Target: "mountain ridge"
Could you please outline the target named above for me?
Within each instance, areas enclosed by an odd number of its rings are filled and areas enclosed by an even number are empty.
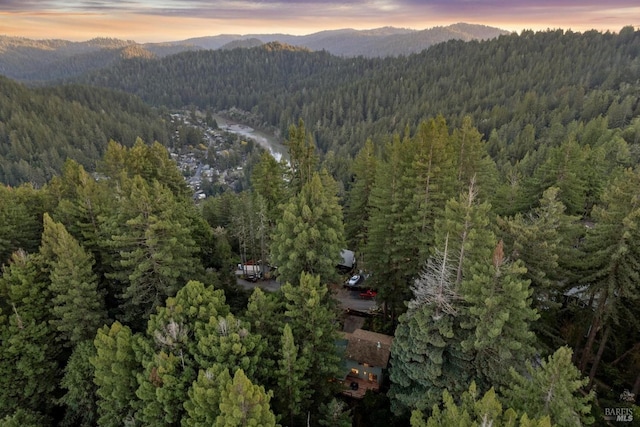
[[[387,57],[417,53],[435,44],[453,39],[468,41],[494,38],[510,32],[493,27],[473,24],[458,23],[445,27],[435,27],[423,30],[414,30],[389,26],[365,30],[343,29],[322,31],[302,36],[277,33],[269,34],[249,34],[245,35],[225,34],[158,43],[138,43],[132,40],[123,40],[112,38],[95,38],[81,42],[53,39],[36,40],[18,37],[0,36],[0,74],[16,80],[37,83],[72,77],[110,65],[119,58],[128,59],[139,57],[146,58],[150,56],[162,57],[192,50],[207,50],[249,48],[272,42],[276,42],[313,51],[325,51],[336,56],[349,57]]]

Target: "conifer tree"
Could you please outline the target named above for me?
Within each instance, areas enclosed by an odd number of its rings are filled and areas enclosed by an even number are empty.
[[[318,422],[319,425],[325,427],[351,427],[353,424],[350,414],[350,410],[347,409],[347,405],[342,401],[334,398],[327,404],[323,404],[321,408],[321,418]]]
[[[288,148],[290,168],[289,171],[289,188],[291,197],[297,195],[308,182],[310,182],[313,176],[317,172],[318,162],[315,145],[307,133],[303,120],[299,119],[297,126],[293,124],[289,126],[289,131],[288,138],[284,143]]]
[[[594,227],[588,230],[582,248],[584,255],[581,267],[583,274],[581,281],[588,286],[588,294],[593,305],[591,324],[578,367],[584,372],[591,363],[589,374],[591,382],[595,377],[602,354],[613,329],[624,319],[635,321],[635,316],[630,308],[638,301],[640,249],[640,201],[637,194],[637,189],[640,185],[640,171],[629,169],[614,179],[603,194],[602,204],[593,208]],[[600,340],[598,351],[593,356],[593,348],[599,334]]]
[[[320,174],[314,173],[310,181],[304,184],[300,193],[292,198],[284,207],[282,217],[278,220],[271,247],[273,264],[277,266],[280,280],[297,285],[301,272],[319,275],[323,283],[328,283],[336,279],[336,267],[341,261],[340,251],[345,247],[342,211],[337,199],[335,183],[326,173]]]
[[[283,331],[280,352],[281,357],[278,363],[278,369],[276,374],[278,381],[277,388],[275,392],[274,408],[277,408],[277,413],[283,416],[288,421],[291,426],[296,425],[295,420],[301,413],[301,409],[304,401],[306,401],[310,393],[310,385],[307,379],[307,360],[299,357],[299,350],[295,343],[292,331],[289,324],[285,324]]]
[[[205,367],[218,364],[232,372],[241,369],[254,381],[258,380],[263,372],[259,371],[260,362],[262,354],[265,349],[265,343],[259,335],[251,333],[247,324],[230,313],[225,316],[212,317],[207,324],[198,335],[196,359],[200,367]]]
[[[545,360],[542,360],[539,366],[534,368],[529,361],[526,365],[526,373],[522,375],[511,368],[512,381],[503,394],[509,406],[520,412],[525,412],[531,417],[550,417],[552,423],[566,427],[589,425],[593,423],[593,419],[590,414],[591,410],[591,401],[594,396],[593,392],[587,395],[582,395],[581,388],[588,384],[588,379],[582,379],[580,373],[571,361],[572,351],[566,347],[561,347],[552,355]]]
[[[465,116],[462,120],[461,127],[454,130],[451,138],[455,151],[457,157],[455,163],[457,171],[457,187],[458,191],[463,191],[469,182],[474,178],[478,183],[480,197],[484,200],[491,200],[496,183],[496,172],[495,164],[486,151],[484,142],[480,133],[474,126],[470,116]]]
[[[444,251],[438,251],[429,259],[425,268],[416,280],[412,289],[415,297],[408,302],[408,310],[400,317],[391,350],[390,371],[391,386],[388,394],[393,412],[397,415],[405,414],[415,409],[426,410],[440,401],[444,389],[461,394],[468,383],[468,379],[471,373],[471,355],[464,352],[461,343],[463,336],[457,318],[461,310],[460,296],[455,284],[455,268],[451,264],[446,239]]]
[[[143,372],[137,375],[139,386],[136,392],[141,401],[141,407],[135,417],[146,425],[170,425],[184,417],[185,411],[184,403],[188,400],[188,391],[200,371],[210,366],[199,348],[200,342],[213,333],[211,329],[219,317],[226,317],[229,313],[229,308],[226,304],[223,292],[196,281],[191,281],[174,296],[167,299],[165,306],[158,308],[157,313],[151,316],[149,320],[145,339],[139,340]],[[206,349],[211,352],[217,349]]]
[[[294,341],[299,349],[298,360],[304,360],[307,365],[307,389],[298,390],[300,394],[310,396],[303,403],[299,413],[305,413],[309,411],[316,413],[320,403],[327,402],[332,394],[334,387],[330,381],[338,377],[340,372],[340,359],[335,348],[335,342],[337,338],[337,332],[335,327],[336,315],[327,305],[327,287],[320,284],[320,277],[301,272],[299,287],[287,283],[281,288],[286,301],[286,309],[285,316],[289,319]]]
[[[269,402],[271,397],[269,393],[266,393],[262,386],[255,385],[249,380],[240,368],[235,373],[232,381],[226,384],[221,398],[220,407],[220,414],[216,420],[215,427],[274,427],[277,425],[275,416],[270,408]]]
[[[473,332],[462,344],[465,349],[473,354],[477,380],[484,388],[492,386],[499,387],[510,383],[509,368],[521,366],[534,354],[534,335],[529,325],[538,318],[538,314],[531,306],[531,292],[528,281],[522,277],[526,270],[519,261],[510,262],[505,259],[502,240],[495,248],[491,264],[480,263],[472,267],[472,276],[463,282],[461,291],[464,296],[468,312],[468,322],[465,326],[473,328]]]
[[[391,144],[386,147],[386,160],[378,165],[375,183],[370,196],[370,216],[367,224],[368,238],[364,251],[365,267],[375,272],[369,280],[378,293],[377,298],[382,301],[385,312],[391,315],[393,321],[403,309],[403,302],[410,298],[409,283],[417,274],[426,252],[421,231],[421,218],[414,202],[414,188],[406,177],[406,171],[410,169],[413,147],[408,139],[401,141],[397,135]]]
[[[0,265],[7,263],[14,252],[20,249],[30,252],[35,253],[39,244],[42,228],[41,220],[44,192],[36,190],[32,187],[25,185],[18,188],[7,187],[0,185],[0,229]]]
[[[559,335],[557,329],[559,321],[556,317],[563,297],[563,293],[567,283],[576,283],[578,279],[578,269],[570,269],[573,260],[579,257],[573,245],[580,227],[576,222],[577,218],[565,214],[565,207],[558,199],[559,188],[551,187],[543,193],[538,206],[526,215],[519,214],[507,219],[498,218],[498,224],[505,232],[505,238],[511,248],[509,258],[523,262],[526,271],[522,277],[531,281],[530,287],[533,292],[531,300],[541,317],[540,321],[535,322],[532,326],[538,335],[547,339],[555,340]]]
[[[86,252],[73,237],[69,234],[61,223],[54,222],[49,215],[45,213],[43,218],[44,228],[42,239],[41,254],[48,267],[50,278],[49,288],[53,296],[52,303],[52,324],[66,343],[74,346],[80,342],[93,338],[99,327],[104,323],[106,316],[103,299],[97,288],[97,279],[92,270],[94,262],[92,255]]]
[[[53,407],[59,368],[57,361],[61,351],[55,343],[55,330],[49,325],[51,296],[48,287],[48,282],[41,271],[43,264],[38,255],[29,255],[22,251],[18,251],[12,256],[10,264],[4,266],[0,280],[0,373],[0,419],[9,416],[19,409],[38,415],[46,415]]]
[[[222,399],[222,395],[226,393],[227,384],[231,382],[231,377],[227,368],[223,368],[221,365],[215,364],[209,368],[199,371],[197,380],[194,382],[188,392],[189,398],[184,404],[187,413],[181,422],[186,427],[209,427],[214,425],[218,416],[220,415],[220,404]]]
[[[424,235],[424,245],[432,245],[435,239],[434,230],[436,218],[441,217],[447,200],[455,195],[455,185],[456,179],[454,146],[451,142],[447,125],[443,116],[439,116],[426,122],[421,122],[414,138],[416,151],[411,166],[407,173],[415,188],[414,202],[418,208],[420,223],[420,233]],[[463,172],[458,172],[458,180]]]
[[[200,273],[201,265],[196,257],[198,249],[192,236],[191,222],[185,213],[180,201],[175,199],[171,193],[156,180],[151,187],[138,175],[133,178],[131,189],[124,202],[119,216],[112,218],[109,226],[113,229],[110,240],[106,243],[115,254],[114,266],[116,271],[108,275],[121,290],[119,296],[123,302],[124,318],[139,321],[145,318],[168,297],[174,295],[187,281]]]
[[[495,246],[495,237],[489,226],[489,215],[491,208],[489,203],[481,201],[478,197],[478,190],[476,182],[473,178],[469,184],[468,188],[455,199],[450,199],[446,204],[444,216],[436,222],[436,243],[440,248],[447,239],[450,257],[455,266],[455,283],[458,287],[471,271],[470,267],[476,263],[490,260],[492,250]]]
[[[136,394],[137,385],[136,375],[140,367],[138,358],[135,351],[135,338],[129,328],[116,321],[109,327],[105,326],[98,330],[94,343],[96,351],[95,356],[89,359],[94,368],[94,381],[97,386],[98,406],[98,412],[99,416],[98,423],[101,427],[113,427],[126,425],[133,422],[135,412],[139,406]]]
[[[585,150],[572,138],[565,142],[560,146],[551,149],[545,162],[536,170],[531,183],[531,189],[534,198],[538,200],[546,189],[553,186],[559,188],[559,200],[566,206],[568,215],[581,215],[585,212],[588,183],[586,175],[589,169],[585,161]]]
[[[98,418],[97,411],[97,385],[93,382],[94,376],[94,368],[89,359],[96,357],[96,350],[92,341],[88,340],[79,343],[75,347],[64,369],[64,376],[61,382],[61,387],[67,390],[65,394],[59,401],[66,406],[65,416],[62,425],[67,426],[79,426],[86,427],[95,426]]]
[[[363,250],[366,244],[368,234],[367,225],[370,214],[370,207],[369,200],[375,179],[378,160],[374,151],[374,147],[371,140],[367,140],[364,146],[355,157],[352,165],[354,181],[349,192],[347,207],[345,210],[345,231],[346,237],[349,247],[358,250]]]
[[[530,419],[527,414],[520,415],[511,408],[504,409],[493,387],[480,397],[475,383],[473,381],[468,390],[463,393],[457,405],[453,397],[446,389],[443,393],[443,403],[442,407],[435,405],[430,417],[425,421],[423,417],[422,411],[416,410],[412,411],[411,427],[473,427],[477,426],[508,427],[551,427],[550,417],[544,417],[540,419]]]
[[[269,223],[272,227],[279,216],[279,210],[278,206],[285,200],[285,182],[283,178],[285,173],[282,164],[278,162],[269,152],[265,151],[261,154],[258,164],[254,165],[251,177],[251,182],[253,191],[263,197],[265,201]]]

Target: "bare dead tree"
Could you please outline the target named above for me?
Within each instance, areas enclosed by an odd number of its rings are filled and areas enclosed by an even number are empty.
[[[437,250],[435,254],[429,258],[425,266],[411,287],[414,297],[408,304],[409,311],[418,309],[426,305],[434,306],[433,320],[439,320],[444,314],[455,315],[458,313],[454,302],[460,298],[455,289],[455,268],[450,262],[448,254],[448,234],[445,240],[445,246],[443,251]]]

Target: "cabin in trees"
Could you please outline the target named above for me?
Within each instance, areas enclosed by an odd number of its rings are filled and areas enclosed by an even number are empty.
[[[388,365],[393,337],[386,335],[360,329],[356,329],[353,333],[344,333],[346,344],[344,355],[345,376],[344,381],[345,389],[342,394],[356,398],[362,398],[367,390],[378,391],[384,379],[385,372]]]
[[[348,273],[354,270],[356,263],[355,253],[352,251],[344,248],[341,252],[341,262],[335,267],[342,273]]]

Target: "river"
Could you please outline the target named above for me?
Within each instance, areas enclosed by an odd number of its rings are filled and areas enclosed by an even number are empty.
[[[288,152],[286,147],[278,141],[278,140],[274,135],[263,132],[244,124],[231,121],[217,115],[213,115],[220,129],[232,133],[240,135],[253,140],[261,146],[269,151],[272,156],[278,161],[282,159],[288,159]]]

